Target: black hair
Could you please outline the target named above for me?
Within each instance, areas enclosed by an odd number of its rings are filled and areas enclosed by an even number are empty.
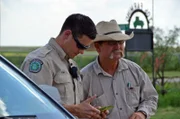
[[[89,38],[94,40],[96,36],[97,33],[95,25],[93,21],[88,16],[80,14],[73,14],[69,16],[68,16],[65,21],[62,27],[60,34],[65,30],[69,30],[67,29],[71,30],[74,37],[82,37],[82,35],[85,35],[89,37]]]

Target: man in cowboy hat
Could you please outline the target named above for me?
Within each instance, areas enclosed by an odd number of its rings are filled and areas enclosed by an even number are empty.
[[[94,41],[94,45],[99,55],[98,56],[95,61],[89,64],[81,70],[83,75],[84,93],[84,98],[86,98],[95,95],[98,97],[92,101],[92,105],[109,106],[113,106],[113,108],[109,110],[109,114],[107,118],[110,119],[141,119],[150,118],[151,115],[153,115],[157,107],[158,95],[151,82],[147,74],[143,70],[140,66],[133,62],[123,58],[124,54],[124,45],[125,41],[130,39],[135,35],[132,33],[129,35],[123,34],[115,20],[110,20],[112,21],[108,22],[103,21],[98,23],[96,27],[98,33]]]

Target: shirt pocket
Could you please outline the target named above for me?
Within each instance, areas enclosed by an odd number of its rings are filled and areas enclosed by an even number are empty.
[[[54,80],[54,86],[57,87],[60,93],[61,98],[63,102],[67,102],[69,99],[73,99],[74,98],[73,95],[74,97],[73,91],[74,93],[73,89],[73,85],[71,77],[67,71],[59,71],[55,77]]]
[[[126,93],[127,93],[126,97],[127,95],[127,102],[129,106],[136,107],[139,105],[140,93],[140,86],[131,86],[129,89],[128,87]]]

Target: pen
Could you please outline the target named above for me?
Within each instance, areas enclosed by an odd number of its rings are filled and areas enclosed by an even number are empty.
[[[128,81],[127,86],[130,90],[131,86],[130,81],[129,83]]]
[[[133,87],[132,87],[130,82],[128,82],[127,85],[128,89],[133,89]]]

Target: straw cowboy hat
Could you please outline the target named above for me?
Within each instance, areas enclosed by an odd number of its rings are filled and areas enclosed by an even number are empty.
[[[124,34],[122,33],[120,28],[115,20],[111,20],[110,22],[103,21],[99,22],[96,26],[97,31],[98,35],[97,33],[95,40],[92,42],[105,41],[113,41],[111,40],[115,41],[128,40],[132,38],[133,38],[134,34],[133,32],[129,35]]]

